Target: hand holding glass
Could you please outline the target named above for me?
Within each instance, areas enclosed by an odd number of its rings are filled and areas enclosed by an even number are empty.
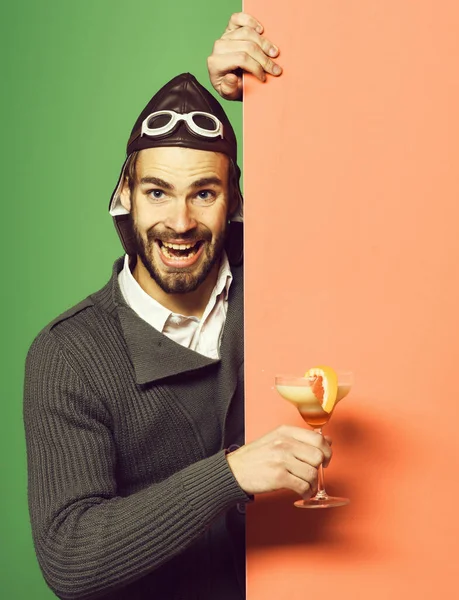
[[[276,389],[282,397],[296,406],[304,420],[318,433],[322,435],[322,428],[329,420],[337,403],[349,393],[353,380],[353,374],[349,371],[338,371],[338,388],[335,406],[331,412],[324,411],[322,405],[313,388],[317,383],[316,378],[277,375],[275,379]],[[294,505],[299,508],[326,508],[347,505],[351,501],[346,498],[332,497],[327,494],[324,485],[323,468],[320,464],[318,471],[318,490],[316,495],[308,500],[297,500]]]

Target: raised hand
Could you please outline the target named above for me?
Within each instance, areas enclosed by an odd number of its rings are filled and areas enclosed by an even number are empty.
[[[212,53],[208,58],[207,62],[210,80],[216,91],[224,98],[230,100],[237,100],[242,98],[242,76],[243,72],[250,73],[262,81],[266,80],[267,75],[279,76],[282,72],[282,68],[272,59],[279,55],[279,49],[268,39],[262,35],[264,30],[263,25],[249,14],[241,12],[232,15],[223,34],[214,44]]]

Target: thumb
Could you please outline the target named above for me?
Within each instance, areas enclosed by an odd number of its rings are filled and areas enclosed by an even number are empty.
[[[232,100],[240,98],[242,94],[242,83],[237,75],[233,73],[229,73],[224,76],[221,83],[221,94],[224,98]]]

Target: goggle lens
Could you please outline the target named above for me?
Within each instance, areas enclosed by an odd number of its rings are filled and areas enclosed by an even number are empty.
[[[215,120],[208,116],[204,114],[195,114],[191,117],[195,125],[200,128],[210,132],[218,132],[218,124]]]
[[[147,123],[147,127],[152,130],[159,129],[166,126],[170,124],[173,119],[173,114],[159,113],[157,114],[153,114],[148,118]]]

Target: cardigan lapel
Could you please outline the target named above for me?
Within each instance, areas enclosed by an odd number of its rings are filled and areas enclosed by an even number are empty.
[[[123,258],[115,261],[111,280],[105,288],[93,296],[94,302],[103,304],[105,309],[117,313],[135,372],[136,384],[147,384],[168,377],[204,368],[214,364],[220,363],[220,359],[212,359],[182,346],[155,329],[136,314],[126,303],[122,295],[118,282],[118,275],[123,267]],[[241,355],[238,350],[239,344],[232,343],[235,336],[242,338],[241,322],[242,302],[241,268],[233,268],[233,282],[230,288],[228,314],[223,333],[222,348],[229,352],[230,362],[236,361],[241,363]],[[111,293],[107,295],[108,287]]]
[[[126,342],[136,375],[136,383],[144,384],[175,375],[193,371],[219,362],[219,360],[214,360],[182,346],[155,329],[141,318],[130,308],[126,306],[118,306],[118,313]]]

